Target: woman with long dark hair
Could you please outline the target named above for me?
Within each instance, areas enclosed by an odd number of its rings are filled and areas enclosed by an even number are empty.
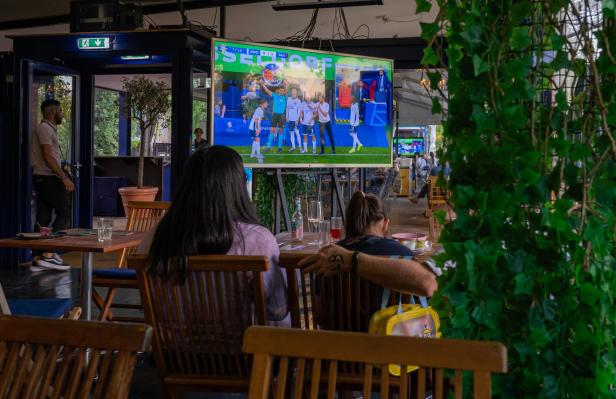
[[[264,273],[265,300],[268,320],[277,321],[284,319],[287,314],[286,291],[284,276],[278,265],[279,251],[277,243],[271,232],[260,224],[255,209],[248,196],[243,165],[240,155],[232,149],[223,146],[199,147],[188,161],[172,205],[155,230],[140,246],[140,253],[149,253],[147,272],[172,282],[183,283],[187,273],[186,257],[193,255],[225,254],[234,255],[256,255],[267,256],[270,260],[270,269]]]

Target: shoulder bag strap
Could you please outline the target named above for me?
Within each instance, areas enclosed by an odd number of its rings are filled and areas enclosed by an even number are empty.
[[[385,309],[389,300],[391,293],[391,288],[384,288],[381,303],[381,309]],[[419,296],[420,306],[426,308],[429,306],[427,298],[424,296]],[[392,259],[403,259],[412,260],[412,256],[407,256],[401,257],[393,255],[389,257]],[[399,295],[398,313],[402,313],[402,295]],[[410,303],[415,305],[415,300],[413,294],[410,297]]]

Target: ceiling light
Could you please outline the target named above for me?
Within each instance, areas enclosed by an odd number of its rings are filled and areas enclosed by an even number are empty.
[[[359,6],[384,5],[383,0],[327,0],[325,1],[321,1],[293,3],[288,3],[284,4],[278,3],[272,5],[272,8],[276,11],[282,11],[299,10],[323,8],[329,8],[352,7]]]

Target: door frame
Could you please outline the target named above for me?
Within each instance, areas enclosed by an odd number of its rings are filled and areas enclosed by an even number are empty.
[[[22,194],[27,205],[25,215],[25,228],[30,229],[33,225],[35,216],[33,212],[35,204],[32,200],[33,187],[30,157],[31,126],[33,126],[33,120],[36,116],[32,115],[31,108],[33,77],[36,72],[48,73],[54,75],[72,76],[72,90],[71,131],[69,151],[64,155],[69,158],[71,164],[80,164],[82,158],[81,149],[81,138],[79,134],[81,121],[81,73],[77,70],[36,60],[23,59],[23,84],[20,99],[20,104],[22,111],[21,137],[22,143],[22,156],[21,164],[23,188]],[[73,226],[80,225],[80,199],[81,181],[78,169],[74,177],[75,190],[71,197],[71,218]]]

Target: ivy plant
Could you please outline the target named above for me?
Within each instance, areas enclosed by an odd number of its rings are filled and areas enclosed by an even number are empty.
[[[435,0],[440,12],[433,23],[422,24],[422,36],[429,42],[422,61],[429,70],[433,90],[441,78],[438,68],[447,68],[447,98],[433,97],[434,111],[440,111],[440,103],[448,100],[448,114],[444,122],[444,145],[439,157],[452,168],[448,184],[457,218],[445,226],[440,239],[446,251],[438,261],[453,260],[456,267],[446,269],[439,281],[439,290],[433,302],[443,320],[444,337],[500,341],[508,347],[509,373],[494,378],[494,396],[505,398],[553,398],[614,397],[615,393],[616,284],[615,221],[616,197],[616,5],[615,1]],[[417,1],[417,11],[426,12],[432,7],[426,0]]]

